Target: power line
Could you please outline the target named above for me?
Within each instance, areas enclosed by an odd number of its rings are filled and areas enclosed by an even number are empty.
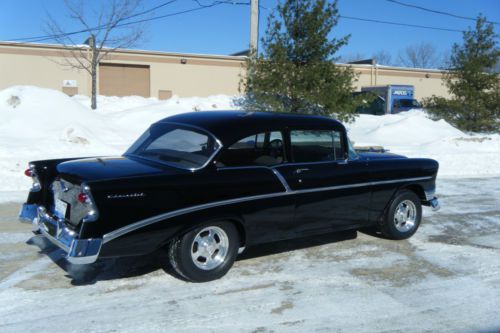
[[[187,13],[205,9],[225,4],[240,5],[249,5],[249,2],[244,2],[236,1],[227,0],[223,1],[215,1],[210,4],[205,5],[200,3],[196,1],[199,6],[197,7],[168,14],[153,17],[145,19],[137,20],[120,24],[115,27],[121,27],[128,26],[134,24],[142,23],[175,16]],[[84,29],[67,33],[61,34],[38,36],[34,37],[16,38],[11,40],[15,42],[31,42],[31,43],[44,41],[53,39],[58,38],[70,36],[93,31],[98,31],[102,30],[107,26],[103,25],[88,29]],[[125,18],[125,20],[142,15],[143,15],[161,7],[165,6],[176,1],[177,0],[171,0],[160,5],[140,13],[135,14]]]
[[[416,28],[435,30],[443,31],[456,32],[463,32],[463,30],[453,29],[449,28],[445,28],[430,26],[419,25],[403,23],[387,21],[372,19],[362,18],[349,16],[339,15],[340,18],[348,19],[353,20],[368,22],[383,24],[402,26]]]
[[[13,41],[30,41],[34,39],[38,41],[46,40],[52,37],[62,37],[75,34],[97,30],[104,28],[104,24],[90,29],[86,29],[72,32],[68,33],[60,34],[46,35],[30,37],[17,38],[7,39]],[[141,16],[161,8],[172,3],[178,0],[171,0],[163,3],[159,5],[138,13],[129,16],[124,18],[123,20],[127,20],[136,17]]]
[[[459,15],[447,12],[431,9],[412,4],[402,2],[395,0],[386,0],[386,1],[397,4],[403,6],[417,9],[442,15],[450,16],[453,17],[467,20],[476,21],[476,18],[464,16]],[[491,21],[485,21],[496,25],[500,25],[500,23],[499,22]]]

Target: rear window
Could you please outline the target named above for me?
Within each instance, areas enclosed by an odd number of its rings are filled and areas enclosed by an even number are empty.
[[[290,133],[291,145],[293,158],[295,162],[311,162],[332,161],[346,158],[343,151],[340,132],[328,130],[292,130]]]
[[[126,153],[126,155],[134,156],[159,162],[186,169],[195,169],[205,166],[220,147],[215,138],[200,130],[173,124],[165,123],[160,123],[152,126],[132,145]]]

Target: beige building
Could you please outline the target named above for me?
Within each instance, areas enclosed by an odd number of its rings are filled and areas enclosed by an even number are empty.
[[[117,50],[111,54],[100,64],[98,72],[98,94],[112,96],[136,95],[166,99],[174,95],[184,97],[223,94],[233,95],[238,93],[238,85],[241,75],[244,75],[244,65],[245,57],[172,53],[134,50]],[[91,81],[87,72],[69,67],[65,64],[65,56],[69,55],[64,49],[56,45],[0,43],[0,90],[15,85],[32,85],[59,90],[71,95],[77,94],[90,95]],[[372,65],[351,65],[359,75],[356,85],[357,91],[362,86],[397,84],[407,84],[415,86],[415,95],[417,99],[433,95],[448,96],[447,90],[442,84],[441,78],[444,73],[434,70],[420,70]]]

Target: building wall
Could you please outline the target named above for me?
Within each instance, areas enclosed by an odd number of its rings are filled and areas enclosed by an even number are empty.
[[[356,90],[360,91],[362,86],[371,86],[395,84],[415,85],[415,99],[420,100],[433,95],[445,97],[451,97],[442,79],[444,72],[436,70],[427,70],[404,68],[381,67],[369,65],[354,65],[353,68],[359,75],[358,80],[355,84]]]
[[[244,57],[236,57],[184,54],[172,54],[155,52],[135,51],[119,51],[112,54],[103,60],[104,63],[146,65],[150,66],[150,89],[152,97],[160,97],[160,91],[169,91],[173,94],[181,97],[200,96],[207,96],[217,94],[224,94],[233,95],[238,93],[238,85],[244,61]],[[71,80],[76,82],[79,94],[90,95],[91,87],[90,75],[85,70],[78,70],[65,66],[64,51],[55,46],[37,45],[8,45],[0,43],[0,89],[4,89],[13,85],[33,85],[63,91],[63,81]],[[99,72],[97,76],[99,82]]]
[[[120,50],[107,57],[103,62],[108,63],[145,65],[150,67],[150,92],[152,97],[160,97],[167,98],[172,95],[177,95],[181,97],[200,96],[207,96],[217,94],[233,95],[238,93],[238,85],[241,77],[244,73],[244,57],[185,54],[146,51],[126,50]],[[64,61],[64,51],[59,46],[30,44],[14,45],[0,42],[0,90],[13,85],[34,85],[62,91],[69,93],[75,93],[75,88],[69,87],[63,88],[63,81],[70,84],[77,82],[77,94],[90,95],[91,87],[90,77],[86,71],[73,69],[61,65]],[[367,65],[351,65],[358,75],[358,79],[354,84],[357,91],[363,86],[395,84],[404,84],[415,85],[415,98],[420,99],[434,95],[448,97],[449,95],[441,80],[443,72],[435,70],[423,70]]]
[[[90,95],[90,78],[86,71],[72,69],[62,65],[64,61],[62,50],[51,50],[41,49],[37,47],[29,47],[21,48],[7,47],[0,45],[0,90],[15,85],[33,85],[63,91],[63,80],[71,80],[76,81],[79,94]]]

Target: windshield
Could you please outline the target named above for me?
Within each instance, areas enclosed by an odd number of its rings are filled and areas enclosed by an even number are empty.
[[[348,143],[348,159],[350,160],[354,160],[359,158],[359,156],[355,149],[354,148],[352,143],[350,139],[349,138],[347,139]]]
[[[125,155],[135,156],[167,164],[184,169],[197,169],[201,168],[207,164],[220,147],[219,143],[210,135],[201,130],[187,126],[167,123],[158,123],[151,126],[127,151]]]
[[[400,107],[411,108],[419,108],[422,106],[414,99],[401,99],[399,100],[400,104]]]

